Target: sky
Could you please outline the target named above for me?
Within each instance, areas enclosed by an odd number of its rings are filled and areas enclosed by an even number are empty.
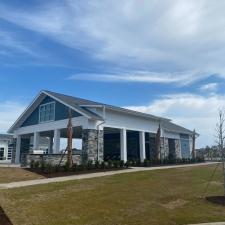
[[[225,18],[224,13],[225,1],[221,0],[214,1],[208,0],[141,0],[56,0],[52,1],[36,0],[1,0],[0,7],[0,132],[6,132],[10,126],[25,108],[41,90],[49,90],[136,110],[172,119],[175,122],[192,130],[196,129],[200,136],[197,141],[197,147],[215,144],[215,128],[218,118],[218,110],[225,107],[225,69],[224,65],[225,51]]]

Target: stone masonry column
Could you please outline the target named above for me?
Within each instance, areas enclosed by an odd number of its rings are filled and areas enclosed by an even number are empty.
[[[180,139],[176,139],[175,142],[175,150],[176,158],[182,158],[181,153],[181,144]]]
[[[104,160],[104,156],[103,137],[103,130],[89,129],[83,129],[82,134],[82,145],[83,151],[86,156],[86,160],[84,161],[88,161],[90,160],[95,161],[97,160],[102,161]]]

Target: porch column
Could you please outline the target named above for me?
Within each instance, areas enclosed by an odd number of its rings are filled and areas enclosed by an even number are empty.
[[[40,137],[40,133],[39,132],[35,132],[34,135],[33,149],[34,150],[39,150]]]
[[[15,163],[18,164],[20,163],[20,157],[21,143],[21,137],[19,134],[16,138],[16,150]]]
[[[121,129],[120,132],[120,141],[121,157],[120,157],[125,163],[127,160],[127,138],[126,129]]]
[[[140,159],[142,163],[146,158],[145,143],[145,132],[141,131],[140,130],[139,135],[140,150]]]
[[[53,150],[53,137],[49,137],[48,150],[48,154],[52,154]]]
[[[54,140],[53,149],[53,153],[58,154],[60,151],[60,131],[61,130],[57,129],[55,130],[54,131]]]

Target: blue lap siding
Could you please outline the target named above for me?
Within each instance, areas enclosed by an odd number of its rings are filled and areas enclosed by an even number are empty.
[[[48,96],[38,105],[38,106],[25,121],[22,125],[22,127],[34,125],[39,124],[39,107],[40,105],[52,102],[55,102],[55,119],[56,121],[66,119],[68,118],[68,107],[61,103],[55,100]],[[81,116],[80,114],[74,111],[72,111],[72,117],[76,117]]]
[[[181,152],[182,158],[189,158],[191,157],[190,150],[190,146],[189,135],[181,134],[180,133],[181,148]]]

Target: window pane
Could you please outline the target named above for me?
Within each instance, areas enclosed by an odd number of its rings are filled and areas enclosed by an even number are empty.
[[[41,105],[39,109],[40,111],[39,115],[40,115],[39,121],[41,122],[45,122],[54,120],[55,110],[55,104],[53,103],[47,103],[49,104]]]

